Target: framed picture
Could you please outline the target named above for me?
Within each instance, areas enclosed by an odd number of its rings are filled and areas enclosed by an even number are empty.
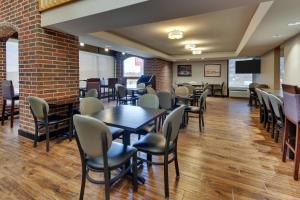
[[[192,76],[192,66],[190,65],[178,65],[177,68],[177,76],[183,76],[185,77]]]
[[[207,77],[221,77],[221,64],[206,64],[204,67],[204,76]]]

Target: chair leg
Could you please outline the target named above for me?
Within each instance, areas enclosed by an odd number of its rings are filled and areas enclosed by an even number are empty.
[[[84,163],[82,165],[82,176],[81,185],[80,196],[80,200],[83,200],[85,188],[86,178],[86,167]]]
[[[179,167],[178,161],[178,157],[177,154],[178,156],[177,152],[177,148],[175,148],[175,155],[174,159],[175,165],[176,174],[177,178],[180,176]]]
[[[198,121],[199,125],[199,129],[201,133],[202,131],[202,116],[199,112],[199,123]]]
[[[272,124],[272,132],[271,137],[274,138],[275,132],[275,123],[276,123],[273,119]]]
[[[168,156],[164,156],[164,184],[165,198],[168,199],[169,197],[169,189],[168,174]]]
[[[49,128],[48,124],[45,125],[46,139],[46,152],[49,152]]]
[[[152,155],[151,154],[147,154],[147,159],[148,163],[147,161],[148,166],[149,166],[153,165],[151,164],[152,160]]]
[[[2,118],[1,125],[3,126],[4,125],[5,113],[6,104],[6,100],[3,100],[2,113]]]
[[[133,188],[134,192],[137,192],[138,190],[137,175],[137,156],[136,152],[133,156],[132,168],[133,174]]]
[[[288,147],[287,144],[289,136],[289,127],[290,123],[289,120],[286,119],[285,122],[284,134],[283,141],[283,146],[282,161],[285,162],[286,162],[286,158],[287,150]]]
[[[300,125],[297,125],[296,136],[295,151],[294,169],[294,180],[298,180],[299,170],[300,154],[300,135],[299,137],[300,131]]]
[[[10,121],[10,127],[13,128],[14,116],[14,100],[11,100],[11,114],[10,118],[11,116]]]
[[[108,169],[106,170],[104,170],[105,184],[105,200],[109,200],[110,198],[110,175],[109,175],[110,173]]]
[[[35,123],[35,129],[34,142],[33,147],[37,147],[38,135],[38,126],[36,121]]]
[[[279,127],[276,128],[275,138],[275,142],[278,143],[279,135]]]

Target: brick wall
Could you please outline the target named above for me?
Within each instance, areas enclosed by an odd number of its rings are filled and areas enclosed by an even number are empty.
[[[0,80],[4,80],[6,77],[6,44],[7,38],[0,38]],[[0,86],[0,105],[3,105],[2,104],[2,89]],[[2,106],[1,106],[1,110],[2,108]]]
[[[147,75],[155,75],[156,77],[156,89],[162,91],[170,91],[172,83],[173,74],[172,69],[172,62],[167,61],[157,58],[143,58],[144,60],[144,74]],[[134,56],[132,55],[122,55],[121,53],[117,53],[115,57],[116,61],[116,77],[122,77],[123,73],[123,62],[126,58]]]
[[[26,98],[31,95],[47,99],[61,99],[73,96],[78,96],[79,80],[79,71],[78,38],[74,36],[50,30],[44,29],[40,27],[41,21],[41,16],[38,10],[38,0],[20,0],[16,1],[8,0],[0,0],[0,21],[6,21],[11,23],[17,27],[18,31],[19,46],[20,100],[20,129],[26,132],[33,133],[34,128],[33,121]]]

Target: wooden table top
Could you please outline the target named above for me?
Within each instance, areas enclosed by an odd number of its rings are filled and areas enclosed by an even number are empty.
[[[137,131],[145,125],[162,115],[166,112],[164,109],[158,109],[144,108],[137,106],[125,105],[122,105],[118,106],[106,109],[104,111],[91,115],[91,116],[96,118],[102,121],[108,125],[111,126],[124,129],[124,130],[136,132]]]

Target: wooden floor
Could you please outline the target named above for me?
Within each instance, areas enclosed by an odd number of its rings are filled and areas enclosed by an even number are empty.
[[[293,162],[281,163],[281,157],[280,144],[276,144],[258,122],[258,113],[256,109],[249,108],[246,101],[242,100],[222,98],[208,98],[208,108],[205,115],[206,127],[204,133],[199,133],[197,119],[192,117],[188,127],[180,132],[179,142],[179,164],[181,176],[179,180],[175,180],[175,168],[173,164],[169,165],[170,172],[169,176],[170,184],[170,199],[198,200],[205,199],[213,200],[218,199],[268,199],[289,200],[300,199],[300,182],[295,182],[292,177]],[[81,175],[81,168],[79,155],[74,139],[71,143],[67,140],[57,144],[55,140],[51,142],[51,148],[49,153],[45,153],[45,142],[40,143],[37,148],[32,148],[32,141],[21,137],[17,135],[17,125],[13,130],[7,125],[0,129],[0,199],[6,200],[13,199],[23,200],[34,199],[40,200],[53,199],[78,199],[79,195]],[[161,166],[153,166],[149,168],[145,167],[140,171],[146,177],[146,184],[139,186],[139,193],[133,193],[129,178],[122,179],[112,187],[111,199],[164,199],[163,192],[163,170]],[[85,198],[89,200],[103,199],[103,186],[87,182]]]

